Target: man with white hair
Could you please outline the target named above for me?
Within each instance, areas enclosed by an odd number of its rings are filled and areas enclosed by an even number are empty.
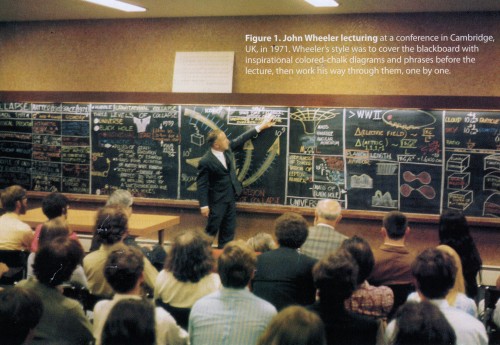
[[[341,206],[338,201],[330,199],[323,199],[317,203],[315,213],[314,226],[309,228],[309,233],[306,241],[300,249],[302,253],[317,259],[320,259],[326,255],[337,250],[341,245],[344,240],[349,238],[343,234],[338,232],[335,228],[341,219]]]

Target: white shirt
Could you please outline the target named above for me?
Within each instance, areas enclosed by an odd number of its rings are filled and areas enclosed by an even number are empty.
[[[456,335],[456,345],[488,345],[488,337],[484,325],[477,319],[459,309],[449,306],[448,302],[444,299],[437,299],[428,301],[437,306],[444,315],[454,330]],[[385,333],[386,343],[390,343],[395,333],[395,319],[388,324]]]
[[[225,168],[227,169],[227,165],[226,160],[224,154],[224,152],[213,149],[211,149],[211,151],[214,155],[221,163],[224,167]]]
[[[12,212],[8,212],[0,217],[0,249],[5,250],[29,250],[34,236],[34,232],[29,225],[21,221],[16,213]]]
[[[169,304],[174,307],[181,308],[191,308],[195,302],[201,298],[218,290],[221,288],[221,283],[219,275],[216,273],[211,273],[202,278],[201,280],[195,283],[189,282],[182,282],[176,279],[172,273],[163,269],[158,275],[155,283],[154,292],[154,299],[160,298],[163,302]]]

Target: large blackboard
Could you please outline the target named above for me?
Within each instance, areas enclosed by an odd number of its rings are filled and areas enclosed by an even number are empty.
[[[239,201],[257,204],[314,207],[321,198],[338,199],[347,209],[381,211],[396,209],[411,213],[438,214],[446,208],[461,209],[467,215],[485,217],[500,217],[500,112],[462,110],[458,111],[414,109],[335,108],[201,105],[66,103],[0,103],[0,188],[19,183],[29,190],[92,194],[108,194],[116,188],[128,189],[138,197],[191,200],[196,198],[196,166],[208,148],[205,142],[207,133],[213,129],[222,129],[230,139],[261,122],[266,113],[276,118],[276,125],[253,138],[236,152],[238,176],[245,188]]]

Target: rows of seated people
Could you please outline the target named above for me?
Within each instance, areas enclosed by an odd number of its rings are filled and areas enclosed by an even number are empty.
[[[65,221],[68,208],[68,199],[60,193],[51,193],[42,200],[42,209],[49,220],[33,230],[18,218],[27,208],[26,191],[17,185],[3,190],[1,198],[6,213],[0,217],[0,249],[11,250],[30,249],[27,278],[0,292],[0,343],[5,344],[265,344],[488,344],[488,336],[484,324],[479,321],[476,303],[477,285],[471,278],[480,270],[481,260],[468,231],[465,217],[455,212],[443,213],[439,227],[441,245],[415,254],[406,244],[410,229],[405,215],[394,210],[384,217],[381,231],[384,242],[379,248],[371,248],[366,240],[358,236],[348,237],[334,229],[341,219],[341,207],[335,199],[318,201],[313,227],[298,213],[285,213],[275,220],[274,236],[261,232],[247,241],[232,241],[220,250],[212,250],[212,238],[199,231],[183,231],[173,239],[159,272],[145,254],[145,250],[128,239],[127,226],[133,200],[127,191],[119,190],[111,195],[106,205],[97,212],[93,244],[90,252],[85,254],[76,234],[70,231]],[[62,287],[69,286],[87,289],[94,302],[87,314],[82,306],[82,301],[67,297]],[[495,311],[494,319],[500,323],[500,306]],[[0,265],[0,274],[9,268]]]

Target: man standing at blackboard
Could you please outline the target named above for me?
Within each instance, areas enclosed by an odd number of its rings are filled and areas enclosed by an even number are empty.
[[[199,163],[197,181],[198,198],[200,206],[201,213],[204,217],[208,217],[206,231],[210,236],[215,237],[219,232],[218,247],[222,249],[225,244],[233,239],[236,225],[236,199],[240,194],[242,190],[241,182],[237,178],[236,171],[236,167],[232,150],[241,146],[248,140],[263,130],[268,128],[274,125],[272,116],[266,116],[261,124],[247,131],[233,140],[229,140],[224,132],[220,130],[214,130],[209,133],[207,137],[207,142],[211,147],[201,159]]]

